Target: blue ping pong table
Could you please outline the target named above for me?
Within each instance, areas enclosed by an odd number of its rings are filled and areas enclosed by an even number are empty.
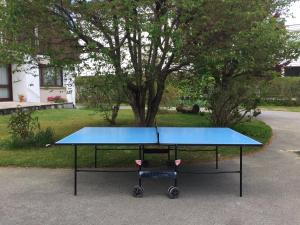
[[[97,166],[97,150],[113,150],[111,149],[106,149],[103,147],[112,145],[117,146],[136,146],[139,153],[139,159],[143,161],[143,152],[147,146],[157,146],[158,149],[163,149],[165,148],[174,150],[174,160],[178,160],[178,153],[186,146],[213,146],[216,154],[216,168],[217,170],[208,172],[204,171],[182,171],[175,169],[177,173],[209,174],[228,173],[238,173],[240,180],[240,196],[242,196],[242,175],[243,169],[242,165],[243,147],[248,146],[261,146],[261,143],[233,130],[229,128],[201,128],[179,127],[85,127],[56,142],[57,145],[70,145],[74,146],[74,195],[77,195],[77,172],[137,172],[137,170],[124,170],[118,171],[114,170],[84,169],[79,169],[77,163],[77,150],[80,145],[91,145],[95,147],[95,169]],[[239,170],[233,171],[218,171],[218,147],[221,146],[235,146],[239,147],[240,157],[240,161]],[[187,148],[185,151],[189,151]]]

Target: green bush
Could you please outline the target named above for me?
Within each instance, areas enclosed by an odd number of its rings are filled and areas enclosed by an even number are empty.
[[[46,144],[50,144],[54,143],[54,130],[51,128],[49,127],[44,130],[40,130],[35,134],[34,141],[34,146],[38,147],[42,147],[48,145]]]
[[[40,124],[37,117],[32,117],[33,111],[29,110],[25,110],[20,108],[10,116],[8,125],[9,131],[11,135],[10,139],[8,142],[9,147],[12,148],[35,147],[42,147],[48,144],[52,144],[54,141],[54,132],[51,128],[47,128],[43,131],[40,127]]]
[[[272,134],[272,129],[268,125],[261,121],[255,120],[251,120],[253,121],[247,121],[237,124],[232,128],[239,132],[246,135],[251,137],[263,143],[266,143],[271,138]]]
[[[10,133],[13,137],[23,139],[30,139],[33,135],[34,137],[34,132],[35,130],[40,128],[39,122],[37,117],[33,117],[32,115],[33,111],[29,110],[25,110],[20,108],[18,108],[15,113],[13,113],[10,117],[8,127],[10,129]]]
[[[176,106],[177,103],[179,98],[178,91],[177,87],[173,86],[172,84],[168,84],[162,97],[162,98],[160,106],[166,107],[169,108]]]
[[[279,77],[281,78],[276,78],[266,83],[262,90],[261,91],[261,104],[264,105],[269,105],[290,106],[299,106],[300,104],[300,77]]]
[[[124,102],[124,97],[125,99],[126,94],[121,92],[122,88],[118,80],[115,76],[111,76],[108,74],[104,75],[100,75],[85,77],[77,77],[75,81],[76,84],[77,102],[84,105],[89,107],[97,109],[104,114],[104,119],[108,121],[110,124],[115,125],[121,103]]]

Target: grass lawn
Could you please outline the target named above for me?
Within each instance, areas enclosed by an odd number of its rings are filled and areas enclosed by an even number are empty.
[[[283,111],[296,112],[300,112],[300,106],[275,106],[269,105],[266,105],[258,107],[264,110],[277,111]]]
[[[65,168],[72,167],[73,163],[73,148],[70,146],[54,146],[50,148],[34,148],[12,149],[7,149],[4,143],[9,137],[7,126],[9,116],[0,116],[0,166],[37,167]],[[38,116],[42,127],[53,127],[55,134],[57,140],[85,126],[106,126],[108,125],[100,114],[92,110],[82,109],[54,109],[34,112]],[[206,115],[202,116],[198,115],[182,114],[173,112],[167,113],[160,113],[157,118],[157,123],[161,126],[211,126]],[[99,152],[100,165],[105,167],[110,166],[120,167],[134,165],[134,160],[138,158],[138,152],[133,150],[125,150],[117,151],[109,151]],[[272,134],[271,128],[262,122],[255,120],[249,122],[243,122],[234,127],[235,130],[250,136],[263,143],[267,143]],[[79,165],[83,167],[89,167],[93,166],[94,151],[92,146],[80,146],[78,153]],[[214,152],[195,152],[191,153],[185,152],[180,152],[180,158],[187,162],[191,162],[195,163],[201,161],[205,161],[214,159]],[[132,126],[133,122],[133,116],[131,110],[121,110],[119,115],[118,126]],[[238,148],[234,148],[222,147],[220,151],[221,158],[238,155]],[[157,164],[164,156],[159,155],[157,156],[152,155],[146,157],[152,157]],[[260,150],[256,148],[245,148],[246,152],[251,152]]]

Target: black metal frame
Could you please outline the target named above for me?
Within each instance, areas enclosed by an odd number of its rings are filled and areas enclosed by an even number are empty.
[[[239,173],[240,175],[240,197],[244,196],[243,195],[243,187],[242,178],[243,170],[242,161],[243,155],[242,150],[243,152],[243,147],[244,146],[240,145],[240,167],[238,171],[214,171],[216,172],[208,171],[190,171],[178,170],[176,165],[174,169],[176,173],[188,174],[213,174],[234,173]],[[73,145],[74,147],[74,194],[76,197],[77,193],[77,173],[80,172],[135,172],[140,171],[140,167],[139,170],[102,170],[82,169],[78,169],[78,145]],[[216,153],[216,169],[220,168],[219,167],[219,163],[218,156],[219,152],[218,147],[222,145],[217,145],[215,146],[215,150],[196,150],[199,151],[215,151]],[[98,146],[100,145],[95,145],[95,168],[97,168],[97,151],[104,150],[114,150],[112,149],[108,149],[102,148],[101,150]],[[139,145],[139,149],[131,149],[134,150],[138,150],[139,152],[139,159],[143,159],[143,153],[144,145]],[[174,146],[174,157],[176,161],[178,158],[178,152],[183,150],[178,150],[178,145],[171,145],[169,146]],[[178,182],[177,175],[174,180],[174,186],[177,186]],[[141,185],[141,178],[139,178],[139,185]],[[117,150],[123,150],[121,149],[114,149]],[[200,145],[203,146],[205,145]]]
[[[179,170],[178,173],[185,174],[216,174],[233,173],[239,173],[240,175],[240,185],[239,183],[240,189],[239,187],[240,197],[244,196],[243,195],[243,185],[242,181],[243,167],[242,163],[243,161],[243,146],[239,146],[239,151],[240,161],[239,170],[235,171],[236,170],[230,171],[196,171],[188,170],[190,171]],[[219,152],[218,150],[218,146],[216,146],[216,169],[220,168],[219,167],[218,156]],[[175,150],[175,154],[177,158],[178,153],[176,153],[178,150],[176,146]]]
[[[142,162],[141,165],[138,166],[138,177],[139,179],[138,181],[140,188],[142,184],[142,177],[141,172],[151,172],[149,171],[145,171],[143,170],[144,158],[144,145],[140,145],[142,146],[139,146],[139,160],[143,161]],[[177,167],[174,162],[174,166],[173,171],[164,171],[154,172],[155,175],[169,175],[167,174],[172,175],[171,177],[175,178],[174,179],[174,187],[177,187]],[[170,146],[168,146],[168,159],[170,162]],[[152,176],[148,176],[146,177],[150,177]],[[175,159],[176,161],[176,158]]]

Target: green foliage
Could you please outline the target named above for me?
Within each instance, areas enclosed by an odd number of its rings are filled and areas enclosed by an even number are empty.
[[[192,106],[196,104],[200,106],[201,107],[207,107],[207,90],[211,89],[213,87],[214,83],[214,78],[211,76],[207,74],[197,75],[199,76],[192,74],[181,74],[181,75],[174,78],[172,82],[176,86],[178,90],[178,94],[180,98],[178,102],[178,104],[186,106]]]
[[[37,117],[32,117],[33,111],[23,109],[19,108],[16,112],[10,116],[8,123],[8,127],[10,131],[11,136],[8,142],[8,146],[11,148],[22,148],[30,146],[37,147],[43,147],[47,144],[52,144],[54,141],[54,131],[49,127],[44,130],[41,129],[40,124]]]
[[[275,66],[286,60],[297,58],[300,52],[300,44],[297,34],[291,33],[287,31],[284,25],[284,19],[277,15],[284,15],[284,9],[289,3],[289,1],[244,1],[235,0],[231,1],[217,1],[212,5],[208,4],[204,7],[206,13],[210,16],[205,23],[200,23],[194,22],[191,27],[196,32],[203,29],[206,25],[210,27],[205,34],[197,33],[200,41],[192,54],[194,64],[198,74],[205,76],[210,73],[214,80],[214,85],[206,88],[209,90],[207,97],[208,107],[212,112],[212,122],[217,126],[227,126],[238,121],[257,105],[256,93],[258,85],[264,80],[268,80],[273,76]]]
[[[270,81],[266,82],[264,86],[260,89],[261,97],[262,101],[261,102],[262,105],[271,104],[269,105],[290,106],[299,106],[300,104],[300,78],[298,77],[279,77],[281,78],[276,78]]]
[[[100,75],[102,76],[84,77],[77,77],[76,82],[77,94],[78,102],[85,105],[89,107],[98,109],[99,111],[103,113],[105,119],[112,124],[116,123],[119,107],[121,103],[124,98],[121,94],[120,88],[118,86],[119,82],[117,81],[115,77],[107,75]]]
[[[35,60],[37,53],[49,56],[52,64],[62,64],[69,63],[69,58],[65,57],[68,53],[63,47],[74,40],[74,45],[70,46],[78,55],[82,53],[78,67],[95,71],[95,75],[109,75],[111,80],[117,77],[122,89],[119,97],[126,98],[127,102],[132,106],[137,122],[144,125],[152,125],[154,121],[164,91],[166,79],[168,75],[181,69],[189,64],[184,53],[185,40],[183,40],[181,34],[184,30],[189,13],[187,11],[189,5],[180,1],[150,1],[146,0],[138,1],[125,0],[107,1],[79,1],[13,0],[9,0],[0,8],[0,30],[4,37],[12,36],[16,37],[20,34],[26,34],[26,38],[21,38],[20,42],[14,38],[5,38],[1,50],[8,55],[13,55],[12,52],[21,52],[22,56],[29,55]],[[196,1],[190,0],[191,6],[196,8]],[[31,31],[38,26],[38,36]],[[58,48],[50,44],[57,44]],[[51,28],[56,32],[50,32]]]
[[[175,86],[171,84],[168,84],[164,92],[161,102],[161,106],[169,108],[176,106],[178,102],[179,96],[178,91],[178,87]]]
[[[215,126],[231,126],[240,122],[251,110],[256,109],[259,102],[259,98],[255,90],[255,85],[246,81],[236,81],[232,82],[225,87],[216,87],[208,91],[207,95],[208,97],[208,104],[207,108],[211,111],[210,119]]]
[[[239,101],[235,94],[242,92],[240,88],[229,93],[230,88],[264,79],[268,79],[275,66],[281,62],[297,58],[300,52],[299,34],[288,32],[284,25],[284,17],[286,9],[293,0],[257,0],[253,1],[237,0],[216,1],[208,0],[187,0],[183,1],[165,0],[150,1],[146,0],[135,1],[129,0],[99,1],[9,0],[0,5],[0,32],[3,37],[0,46],[0,58],[4,60],[9,56],[20,59],[17,55],[25,56],[30,55],[35,60],[37,53],[50,56],[52,64],[70,64],[69,52],[63,47],[68,43],[72,43],[69,50],[74,50],[78,55],[82,52],[80,67],[94,71],[96,75],[108,76],[106,82],[111,89],[117,90],[118,97],[124,99],[132,107],[137,124],[148,126],[152,125],[161,102],[168,78],[172,75],[183,71],[187,71],[182,83],[182,95],[191,100],[188,104],[212,105],[222,99],[222,95],[233,96],[229,107],[235,106],[235,110],[224,110],[230,114],[221,118],[236,118],[234,115],[245,102]],[[98,108],[102,108],[105,113],[111,109],[110,98],[105,92],[96,94],[102,98]],[[213,79],[214,85],[210,87],[210,82],[204,88],[200,76],[207,76]],[[214,94],[209,96],[202,95],[202,89],[215,89]],[[63,43],[56,48],[51,43]],[[33,31],[38,26],[38,37]],[[234,122],[227,120],[220,123],[225,124]],[[218,108],[212,106],[212,111]],[[109,85],[112,80],[114,85]],[[168,99],[167,93],[164,99]],[[115,115],[116,110],[111,116]],[[201,87],[200,91],[197,86]]]
[[[270,139],[272,136],[272,131],[271,127],[264,123],[264,122],[256,120],[251,120],[253,121],[247,121],[239,123],[233,126],[233,129],[241,133],[251,137],[263,143],[267,143]]]
[[[40,147],[44,147],[48,144],[51,144],[55,142],[54,137],[54,130],[52,128],[48,127],[47,128],[43,130],[39,130],[35,135],[34,140],[34,146]]]
[[[36,147],[34,148],[40,147],[44,147],[48,144],[50,144],[54,143],[54,132],[51,128],[47,128],[44,130],[38,130],[35,134],[24,139],[23,139],[18,136],[11,136],[11,138],[8,143],[8,147],[12,149],[17,149],[29,147]]]
[[[12,114],[9,120],[8,128],[10,129],[10,133],[13,137],[21,139],[28,139],[34,136],[35,131],[40,128],[40,125],[37,117],[32,117],[33,111],[29,110],[25,110],[20,108],[18,108],[15,113]]]
[[[180,79],[177,85],[179,90],[180,95],[180,99],[179,104],[184,105],[190,106],[196,104],[203,106],[205,104],[200,100],[204,99],[200,97],[202,97],[201,88],[201,78],[200,78],[196,76],[190,76],[190,78],[188,79]]]

